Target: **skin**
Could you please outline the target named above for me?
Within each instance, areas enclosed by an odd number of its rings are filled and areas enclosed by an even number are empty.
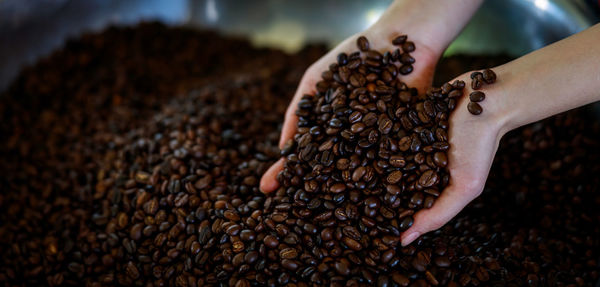
[[[497,75],[497,81],[492,85],[484,85],[481,90],[487,95],[482,103],[483,113],[476,116],[467,111],[470,77],[470,72],[455,78],[467,82],[464,94],[450,118],[449,140],[451,147],[448,153],[451,182],[432,207],[416,212],[414,225],[401,235],[402,245],[408,245],[421,235],[439,228],[448,222],[470,202],[481,194],[500,140],[505,133],[520,126],[596,101],[600,100],[600,23],[589,29],[503,65],[493,68]],[[416,87],[421,94],[430,86],[437,61],[443,52],[481,4],[481,0],[425,1],[395,1],[374,25],[359,35],[355,35],[347,39],[315,63],[307,70],[287,111],[280,141],[280,146],[293,137],[296,129],[297,118],[294,113],[298,102],[303,94],[314,94],[314,87],[322,72],[328,69],[329,63],[335,62],[337,54],[356,50],[356,38],[364,34],[370,41],[372,50],[391,50],[391,38],[406,33],[409,40],[415,42],[416,48],[412,55],[416,60],[413,73],[401,79],[410,86]],[[276,176],[282,169],[284,162],[283,157],[262,176],[260,187],[263,192],[272,192],[278,188]]]

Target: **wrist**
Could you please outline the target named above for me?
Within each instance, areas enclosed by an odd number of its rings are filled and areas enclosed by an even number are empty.
[[[439,58],[448,46],[451,43],[481,4],[483,0],[457,0],[435,1],[395,0],[380,18],[369,30],[389,38],[402,34],[408,35],[410,39],[416,43],[417,50],[420,46]]]
[[[470,102],[469,95],[474,91],[470,85],[472,81],[470,77],[471,73],[480,70],[470,71],[460,76],[456,79],[466,82],[462,97],[458,103],[454,113],[459,112],[464,114],[468,114],[468,120],[476,123],[495,135],[498,142],[504,134],[517,127],[516,122],[517,109],[511,105],[506,87],[510,85],[513,77],[502,69],[493,68],[492,70],[496,73],[497,77],[496,81],[492,84],[485,84],[477,91],[485,93],[485,99],[478,103],[483,109],[482,113],[478,115],[471,115],[468,111],[467,106]]]

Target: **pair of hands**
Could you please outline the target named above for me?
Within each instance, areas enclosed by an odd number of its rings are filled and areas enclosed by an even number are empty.
[[[462,98],[458,100],[457,106],[450,118],[449,139],[450,144],[448,169],[451,175],[450,183],[430,209],[423,209],[416,214],[413,226],[402,234],[402,244],[406,246],[423,234],[441,227],[450,220],[482,192],[487,176],[501,136],[499,120],[494,116],[493,108],[488,109],[486,104],[493,105],[493,100],[486,99],[484,113],[477,116],[472,115],[467,111],[468,95],[471,91],[467,84]],[[397,33],[392,29],[387,29],[389,20],[384,15],[381,20],[362,33],[350,37],[344,41],[308,68],[303,77],[286,113],[279,144],[280,148],[295,135],[298,118],[295,114],[298,102],[304,94],[315,94],[315,84],[320,80],[322,72],[327,70],[330,64],[336,62],[337,55],[342,52],[349,53],[357,50],[356,39],[363,34],[369,40],[371,48],[381,51],[393,51],[391,41],[394,37],[405,33]],[[406,30],[410,41],[415,42],[416,49],[411,55],[416,59],[413,72],[401,78],[409,86],[417,88],[423,94],[431,85],[436,65],[445,48],[430,37],[419,37],[425,33],[419,29],[412,29],[409,24]],[[272,192],[278,188],[277,175],[283,168],[285,158],[280,158],[263,176],[260,183],[260,189],[266,193]],[[470,83],[469,72],[455,78]],[[486,89],[486,94],[490,95],[490,91]],[[418,34],[411,34],[412,30]]]

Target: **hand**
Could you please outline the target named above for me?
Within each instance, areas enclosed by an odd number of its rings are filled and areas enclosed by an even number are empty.
[[[408,40],[414,42],[416,50],[410,54],[416,61],[413,65],[413,72],[406,76],[401,76],[403,82],[410,86],[418,89],[420,93],[424,93],[431,83],[436,63],[447,46],[460,31],[480,5],[483,0],[422,1],[406,0],[395,0],[375,24],[362,33],[351,36],[308,68],[301,81],[292,101],[287,109],[280,139],[279,145],[281,149],[286,141],[292,138],[296,131],[297,117],[295,113],[298,102],[304,94],[315,94],[315,85],[320,79],[322,72],[327,70],[330,64],[336,62],[337,55],[342,52],[347,53],[357,51],[356,40],[361,35],[367,37],[370,43],[370,49],[381,51],[392,51],[396,48],[391,43],[392,39],[400,35],[408,35]],[[279,184],[276,179],[277,174],[283,169],[284,159],[282,158],[268,169],[261,179],[260,186],[261,191],[268,193],[276,190]]]
[[[379,34],[378,31],[368,30],[363,33],[349,37],[307,69],[291,102],[286,112],[279,144],[280,148],[290,139],[292,139],[296,131],[298,118],[295,113],[298,102],[304,94],[314,95],[316,92],[315,85],[321,78],[321,73],[329,69],[330,64],[336,62],[337,55],[341,53],[349,54],[358,50],[356,43],[357,38],[362,35],[369,39],[371,49],[382,51],[392,51],[398,47],[391,46],[391,41],[396,35]],[[416,50],[410,54],[415,60],[413,72],[406,76],[398,75],[408,86],[417,88],[421,94],[431,85],[435,65],[439,56],[431,51],[425,44],[415,42]],[[283,169],[284,162],[284,158],[282,158],[271,166],[263,176],[260,183],[260,189],[264,192],[270,192],[274,190],[278,187],[278,183],[276,179],[277,174]],[[413,41],[409,37],[407,41]]]
[[[600,74],[597,69],[600,64],[600,23],[584,31],[493,69],[497,75],[497,81],[492,85],[485,85],[482,90],[486,95],[485,100],[480,103],[484,112],[476,116],[470,114],[466,107],[471,89],[467,86],[462,97],[450,117],[449,138],[450,147],[449,160],[450,183],[430,209],[418,211],[413,226],[402,234],[402,244],[407,245],[419,236],[442,226],[450,220],[482,191],[500,139],[505,133],[513,129],[574,108],[600,100]],[[470,84],[470,72],[457,78]]]
[[[401,235],[402,245],[406,246],[423,234],[440,228],[461,211],[467,204],[480,195],[483,190],[492,162],[498,147],[499,141],[506,131],[503,127],[505,126],[504,114],[501,110],[502,104],[497,102],[502,98],[495,96],[502,93],[502,79],[491,85],[486,85],[480,90],[486,94],[486,98],[480,103],[484,111],[479,115],[474,115],[467,111],[468,96],[473,91],[470,87],[470,72],[457,78],[467,83],[463,93],[449,119],[449,138],[450,148],[448,154],[448,167],[450,175],[450,182],[430,209],[422,209],[414,215],[414,225]]]

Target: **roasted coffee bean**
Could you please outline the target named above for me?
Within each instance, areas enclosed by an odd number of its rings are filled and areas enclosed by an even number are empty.
[[[357,46],[360,51],[365,52],[369,50],[370,48],[369,42],[366,37],[362,36],[361,36],[357,38]]]
[[[404,53],[410,53],[414,51],[415,51],[415,46],[413,42],[411,41],[405,41],[402,45],[402,49]]]
[[[490,69],[485,69],[482,74],[483,80],[488,84],[493,84],[496,80],[496,74]]]
[[[394,171],[389,174],[388,175],[386,179],[388,183],[393,184],[394,184],[398,183],[401,179],[403,174],[402,175],[402,171],[398,170]]]
[[[448,163],[448,161],[446,153],[442,152],[435,152],[433,156],[433,160],[435,164],[439,167],[446,167]]]
[[[337,61],[338,65],[342,66],[347,64],[348,62],[348,57],[346,53],[339,53],[337,56]]]
[[[482,87],[483,83],[483,79],[481,75],[480,75],[473,79],[472,78],[471,84],[471,88],[474,90],[478,90]]]
[[[470,75],[470,77],[472,80],[478,78],[483,77],[483,74],[481,72],[475,71],[476,72],[472,72]]]
[[[279,244],[279,242],[275,236],[271,235],[266,235],[268,236],[264,237],[263,241],[265,245],[266,246],[270,248],[276,248]]]
[[[438,176],[436,172],[432,170],[427,170],[420,176],[418,182],[421,186],[426,187],[430,187],[437,183],[438,181]]]
[[[470,102],[467,104],[467,108],[470,113],[474,115],[478,115],[482,113],[483,109],[482,108],[478,103],[474,102]]]
[[[485,98],[485,94],[483,92],[477,91],[473,91],[469,96],[470,101],[473,102],[480,102],[484,100]]]
[[[406,230],[411,227],[414,221],[412,216],[405,216],[401,221],[399,225],[399,229],[402,231]]]
[[[398,46],[400,46],[405,43],[407,39],[407,35],[401,35],[399,36],[398,36],[392,40],[392,44]]]
[[[401,75],[406,75],[410,74],[413,70],[413,66],[409,64],[406,64],[401,66],[399,71]]]

